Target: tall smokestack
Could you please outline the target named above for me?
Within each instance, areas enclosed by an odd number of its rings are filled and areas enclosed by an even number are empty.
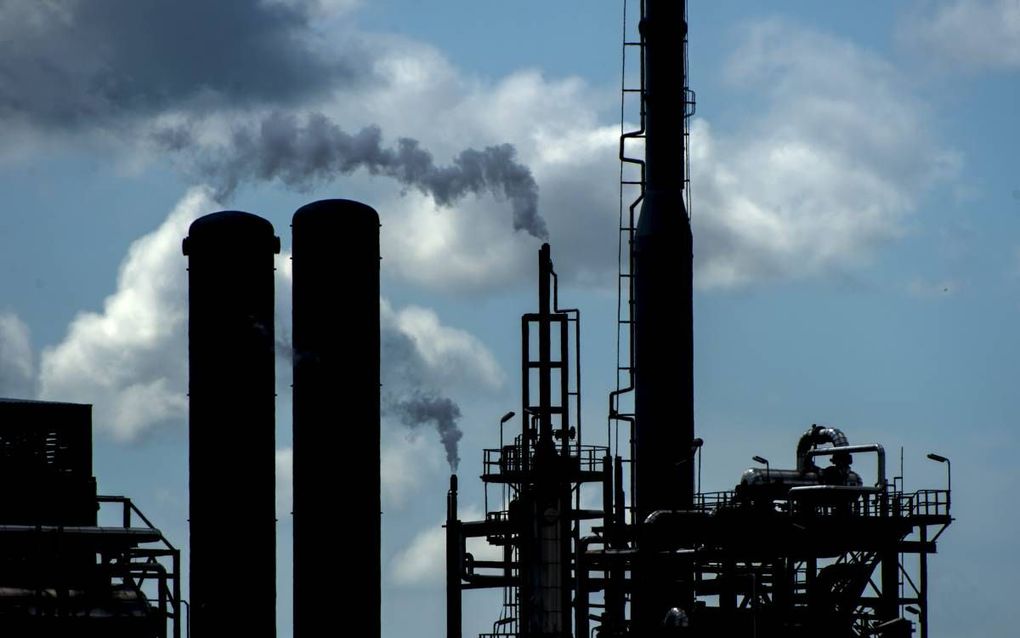
[[[357,611],[362,636],[378,638],[380,631],[380,401],[379,217],[371,207],[354,201],[336,199],[314,202],[299,209],[293,216],[293,420],[294,638],[318,636],[337,623],[336,592],[322,581],[340,574],[351,576],[345,606]],[[358,551],[337,551],[337,514],[357,529]],[[335,509],[342,502],[345,511]]]
[[[639,525],[654,511],[690,508],[694,499],[694,470],[691,461],[694,435],[693,392],[692,232],[684,204],[686,79],[685,74],[685,3],[675,0],[645,0],[641,26],[644,56],[645,168],[645,192],[633,246],[635,403],[634,498]],[[655,558],[654,548],[639,545],[644,550],[635,568],[632,614],[637,635],[653,635],[660,630],[663,618],[673,606],[690,611],[691,595],[689,579],[668,573]]]
[[[645,44],[646,188],[634,244],[635,308],[635,335],[634,339],[636,435],[635,466],[635,497],[639,521],[655,510],[688,508],[693,500],[694,481],[691,448],[694,436],[693,400],[692,233],[684,202],[684,114],[685,110],[684,39],[686,35],[684,3],[671,0],[646,0],[641,29]]]
[[[196,638],[217,638],[221,636],[276,636],[274,261],[281,246],[270,222],[247,212],[225,211],[204,216],[193,223],[182,246],[189,263],[189,348],[190,582],[191,624]]]

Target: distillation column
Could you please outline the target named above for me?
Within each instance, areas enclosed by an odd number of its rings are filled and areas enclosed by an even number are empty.
[[[693,443],[694,439],[693,374],[692,232],[684,202],[684,184],[686,84],[684,59],[686,28],[684,3],[673,0],[645,0],[641,27],[645,69],[643,102],[646,130],[645,167],[645,192],[633,246],[634,274],[634,364],[635,368],[634,501],[639,528],[648,515],[658,510],[689,509],[694,491]],[[672,606],[685,607],[690,594],[658,578],[655,557],[649,557],[647,568],[639,565],[633,602],[634,627],[642,636],[654,632]]]

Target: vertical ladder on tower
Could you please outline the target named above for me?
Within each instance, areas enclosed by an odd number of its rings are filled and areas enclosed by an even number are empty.
[[[629,14],[630,1],[624,0],[622,46],[619,157],[620,162],[619,185],[618,246],[616,391],[611,392],[607,440],[613,454],[620,456],[619,423],[629,424],[633,419],[632,399],[628,396],[633,389],[633,256],[632,245],[636,230],[638,209],[644,196],[645,184],[644,140],[645,132],[644,44],[638,28],[638,20]],[[638,3],[638,19],[644,13],[644,0]],[[629,450],[630,431],[628,426],[626,444]],[[636,117],[636,124],[628,124],[628,119]]]
[[[628,15],[628,7],[632,2],[624,0],[622,49],[619,157],[620,163],[619,190],[618,283],[617,331],[617,377],[616,390],[611,393],[610,402],[608,440],[614,454],[619,454],[619,427],[613,437],[612,424],[633,421],[632,400],[627,399],[634,386],[633,338],[635,322],[633,314],[634,291],[633,272],[633,247],[639,210],[645,193],[645,176],[644,145],[646,132],[645,85],[645,46],[640,31],[639,19],[644,13],[644,0],[640,0],[637,19]],[[691,213],[690,164],[689,158],[690,138],[690,118],[694,115],[696,106],[695,93],[685,86],[684,141],[684,202],[689,218]],[[687,59],[687,37],[685,33],[684,40],[684,78],[688,78]],[[628,119],[636,115],[637,123],[628,128]]]
[[[688,36],[685,29],[683,45],[684,73],[685,83],[684,89],[685,95],[684,132],[684,178],[683,183],[685,208],[689,219],[692,215],[691,195],[690,150],[691,145],[690,132],[690,121],[696,111],[696,94],[689,86],[689,76]],[[687,25],[687,6],[685,2],[684,9],[684,21]]]

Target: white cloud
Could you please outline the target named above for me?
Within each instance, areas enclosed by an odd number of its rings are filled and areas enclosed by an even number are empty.
[[[497,389],[503,384],[505,377],[498,363],[482,342],[468,332],[442,325],[437,315],[433,310],[416,306],[408,306],[395,311],[386,300],[381,300],[381,321],[384,338],[383,354],[390,354],[391,371],[382,375],[393,382],[403,382],[418,386],[426,382],[436,388],[448,388],[454,385],[469,386]],[[385,332],[410,342],[420,363],[420,371],[409,367],[411,357],[400,357],[398,348],[386,346],[392,343]]]
[[[396,584],[403,586],[422,586],[443,582],[445,577],[446,533],[444,520],[419,532],[406,547],[395,555],[391,561],[390,568],[391,577]],[[469,538],[466,549],[476,560],[502,560],[502,548],[488,544],[484,538]],[[478,507],[464,509],[458,513],[460,520],[483,520],[483,515]]]
[[[762,115],[738,133],[719,135],[705,121],[695,120],[692,135],[697,279],[700,286],[736,285],[760,280],[811,275],[856,265],[902,230],[903,221],[932,182],[954,171],[956,158],[937,146],[928,132],[923,104],[902,89],[901,77],[887,62],[849,43],[776,21],[751,26],[726,75],[736,91],[760,97]],[[542,213],[548,222],[559,272],[569,277],[610,285],[615,264],[616,224],[616,128],[598,122],[599,97],[577,79],[548,80],[534,70],[513,74],[492,85],[466,78],[433,48],[397,38],[384,38],[376,64],[388,80],[359,89],[361,99],[333,100],[317,105],[337,122],[378,123],[392,136],[417,133],[440,161],[470,145],[512,141],[540,184]],[[63,343],[43,351],[40,382],[43,397],[95,403],[98,426],[127,441],[154,424],[182,418],[185,408],[185,271],[178,244],[192,218],[214,207],[205,190],[191,190],[161,227],[134,243],[122,266],[116,292],[106,300],[103,311],[83,313],[74,320]],[[420,286],[471,291],[506,285],[533,271],[535,239],[512,231],[506,204],[489,196],[469,197],[447,211],[418,193],[402,193],[368,175],[356,175],[351,183],[382,211],[384,268]],[[383,367],[386,383],[441,388],[467,384],[495,389],[503,382],[502,371],[486,348],[469,333],[442,325],[433,310],[412,307],[395,310],[382,300],[384,354],[402,363]],[[290,315],[282,285],[278,315]],[[289,264],[285,258],[279,276],[286,281]]]
[[[101,312],[82,312],[72,321],[63,342],[42,351],[40,381],[41,397],[45,399],[93,403],[96,427],[120,441],[132,441],[153,425],[183,420],[186,409],[186,264],[181,253],[181,241],[194,218],[217,208],[203,188],[189,190],[158,229],[134,241],[120,267],[116,291],[106,299]]]
[[[563,277],[610,283],[616,245],[616,162],[617,126],[599,122],[598,109],[611,105],[616,96],[596,93],[578,78],[548,79],[535,70],[518,72],[491,83],[466,76],[431,46],[397,37],[380,35],[374,46],[373,73],[380,81],[338,91],[327,99],[305,102],[291,111],[300,124],[307,113],[321,113],[350,135],[375,124],[382,130],[382,148],[390,149],[401,137],[415,138],[434,156],[437,166],[448,166],[465,148],[479,149],[510,142],[516,148],[518,160],[530,169],[539,186],[539,214],[546,220]],[[361,167],[352,174],[334,176],[332,187],[342,186],[346,194],[370,203],[381,213],[383,266],[387,274],[435,290],[470,293],[513,285],[531,273],[540,241],[524,232],[513,232],[513,202],[494,194],[469,194],[446,207],[415,189]],[[229,141],[236,127],[261,132],[269,111],[257,109],[245,111],[225,111],[197,118],[187,113],[164,114],[153,125],[164,130],[187,130],[188,151],[176,159],[184,173],[194,174],[193,153],[212,152]],[[290,185],[295,188],[326,187],[324,176],[317,173]]]
[[[849,42],[781,22],[769,21],[749,26],[727,69],[726,80],[753,115],[739,129],[720,132],[701,119],[693,123],[691,156],[693,177],[696,275],[700,287],[741,285],[758,281],[818,275],[864,265],[875,252],[904,232],[906,220],[932,185],[958,171],[960,157],[940,146],[931,131],[926,105],[910,93],[895,66]],[[575,78],[549,80],[536,71],[521,71],[489,84],[465,76],[434,49],[422,43],[384,37],[375,70],[387,80],[363,89],[358,100],[337,100],[315,105],[335,121],[380,124],[387,138],[414,135],[442,161],[465,147],[508,141],[516,146],[522,162],[530,167],[540,187],[540,212],[547,221],[558,271],[566,278],[610,288],[616,266],[617,127],[600,122],[599,109],[612,101]],[[510,229],[506,204],[487,196],[466,198],[450,209],[437,208],[428,196],[402,192],[380,179],[354,174],[349,182],[382,212],[384,270],[419,287],[468,292],[504,287],[531,275],[537,241]]]
[[[31,347],[29,327],[16,315],[10,312],[0,313],[0,396],[14,398],[35,398],[34,362],[34,355]]]
[[[750,113],[759,113],[739,129],[724,132],[696,121],[691,142],[698,281],[701,286],[734,285],[766,279],[803,276],[862,264],[880,246],[902,231],[903,221],[935,178],[952,173],[959,160],[935,143],[931,136],[923,103],[904,88],[908,83],[884,59],[854,44],[777,21],[754,23],[734,55],[726,76]],[[511,142],[539,184],[539,213],[546,219],[558,269],[564,278],[609,288],[615,283],[617,229],[617,123],[607,123],[601,114],[613,110],[615,90],[593,88],[578,78],[545,78],[539,70],[521,70],[492,82],[464,73],[436,48],[400,35],[359,32],[349,13],[359,4],[352,0],[262,0],[305,14],[340,16],[325,27],[337,39],[357,44],[358,66],[366,70],[360,82],[339,74],[325,90],[302,93],[288,108],[295,115],[320,112],[353,133],[368,125],[380,125],[387,146],[405,135],[419,140],[443,166],[464,149]],[[371,202],[382,213],[382,247],[386,272],[416,286],[465,293],[504,288],[531,276],[538,239],[513,231],[509,203],[491,194],[470,195],[447,208],[391,179],[359,171],[342,177],[345,194]],[[153,110],[144,121],[153,128],[185,124],[193,133],[187,143],[201,148],[224,142],[237,125],[261,120],[279,104],[242,100],[203,104],[201,109],[184,100]],[[966,16],[970,24],[996,19],[994,29],[970,28],[966,33],[991,33],[988,45],[1008,57],[1020,38],[1014,37],[1015,11],[1005,2],[950,3],[935,13],[939,16]],[[138,127],[125,127],[125,138],[151,141]],[[940,17],[931,24],[964,20],[963,17]],[[314,20],[299,28],[318,32]]]
[[[97,428],[120,441],[133,441],[153,426],[182,421],[186,413],[187,319],[186,261],[181,254],[180,244],[192,220],[219,207],[203,188],[189,190],[158,229],[134,241],[121,265],[116,290],[105,300],[102,312],[82,312],[72,321],[62,342],[42,351],[39,394],[46,399],[93,403]],[[504,374],[488,349],[471,333],[443,325],[433,310],[413,306],[395,309],[381,298],[384,379],[401,391],[448,389],[452,387],[494,389],[502,385]],[[27,330],[14,316],[0,316],[0,352],[12,378],[32,378],[32,361]],[[285,253],[277,273],[277,313],[283,338],[290,319],[290,261]]]
[[[420,532],[411,543],[393,558],[391,564],[391,576],[395,583],[406,586],[421,585],[434,582],[440,582],[445,573],[445,553],[446,531],[440,523]]]
[[[703,287],[736,285],[756,281],[820,274],[864,263],[877,248],[903,232],[903,221],[932,183],[955,173],[960,159],[938,146],[928,130],[924,105],[904,90],[897,70],[882,59],[847,42],[773,20],[751,26],[727,68],[727,78],[736,91],[746,94],[751,108],[760,108],[763,113],[736,134],[719,135],[703,120],[695,120],[692,129],[693,216],[697,283]]]
[[[935,4],[926,3],[912,13],[902,28],[902,36],[910,44],[916,47],[930,59],[949,64],[958,69],[1014,71],[1020,69],[1020,4],[1013,0],[954,0]]]
[[[392,425],[384,421],[381,437],[381,456],[380,460],[381,482],[381,499],[384,511],[402,509],[408,502],[409,497],[423,487],[426,478],[440,471],[442,460],[441,446],[435,438]]]
[[[340,16],[352,11],[362,4],[361,0],[262,0],[263,4],[270,6],[274,5],[302,10],[315,19],[326,19]]]
[[[516,72],[489,84],[466,77],[436,51],[419,44],[397,43],[379,63],[390,72],[391,82],[367,92],[366,101],[350,110],[347,105],[326,107],[338,121],[377,121],[389,136],[410,135],[418,138],[439,158],[451,157],[466,145],[477,147],[506,142],[514,144],[521,162],[530,168],[539,186],[539,212],[546,221],[558,270],[565,278],[611,285],[616,251],[617,168],[616,153],[618,126],[599,121],[599,109],[612,105],[615,95],[598,93],[578,78],[550,79],[533,70]],[[413,194],[401,195],[385,183],[374,189],[383,222],[383,268],[417,285],[447,291],[471,292],[506,287],[532,275],[539,242],[523,233],[511,233],[507,203],[488,197],[468,197],[449,210],[437,208],[426,198]]]

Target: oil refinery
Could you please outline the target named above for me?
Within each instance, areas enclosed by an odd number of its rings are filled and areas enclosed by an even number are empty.
[[[852,443],[838,427],[811,424],[796,442],[793,469],[773,468],[766,458],[722,491],[703,491],[696,475],[702,445],[720,433],[695,433],[693,373],[693,251],[690,221],[688,122],[696,103],[687,83],[687,27],[685,2],[643,0],[635,37],[624,39],[624,55],[638,60],[640,81],[622,91],[640,101],[640,125],[620,138],[621,192],[634,194],[620,215],[620,329],[622,348],[618,388],[609,396],[609,445],[585,445],[580,420],[579,311],[562,307],[548,244],[539,254],[538,310],[522,316],[521,403],[518,434],[484,453],[485,519],[471,522],[458,518],[458,477],[451,476],[447,510],[447,638],[462,638],[463,599],[472,589],[501,589],[504,609],[483,637],[684,636],[839,637],[928,635],[928,558],[951,520],[949,488],[905,492],[888,476],[885,450],[880,443]],[[465,548],[473,537],[501,549],[502,560],[476,560]],[[873,456],[877,475],[863,477],[850,468],[865,455]],[[601,507],[582,506],[593,486],[601,493]],[[948,464],[947,458],[930,453],[930,459]],[[643,157],[632,150],[643,144]]]
[[[617,387],[605,399],[607,422],[582,427],[581,313],[560,288],[554,246],[544,242],[537,255],[537,307],[521,315],[520,404],[503,407],[498,445],[482,451],[483,518],[464,520],[459,498],[468,481],[450,475],[445,514],[446,637],[464,638],[465,605],[478,589],[499,592],[503,608],[481,638],[645,638],[675,636],[815,637],[929,637],[929,559],[952,520],[950,486],[906,491],[881,442],[855,439],[852,428],[824,422],[791,425],[788,464],[755,456],[756,466],[711,491],[701,485],[701,448],[724,434],[695,427],[694,307],[689,124],[697,102],[688,82],[686,2],[643,0],[624,37],[625,101],[629,101],[640,120],[620,137],[619,293]],[[275,636],[277,621],[277,556],[276,456],[277,352],[275,268],[282,244],[269,220],[244,211],[219,211],[193,221],[181,246],[188,273],[188,582],[184,598],[182,554],[128,497],[99,495],[92,465],[92,415],[87,404],[0,399],[0,474],[24,488],[10,491],[0,516],[0,631],[3,635],[145,637]],[[337,593],[323,583],[324,575],[357,574],[342,603],[360,614],[359,631],[372,638],[381,636],[380,335],[380,217],[372,207],[349,199],[326,199],[301,207],[292,217],[293,513],[293,634],[307,638],[337,625]],[[357,518],[357,547],[337,549],[339,498],[345,514]],[[482,541],[500,558],[476,558],[468,547]],[[99,511],[116,511],[117,525],[103,524]],[[932,452],[928,458],[950,469],[950,459]]]

